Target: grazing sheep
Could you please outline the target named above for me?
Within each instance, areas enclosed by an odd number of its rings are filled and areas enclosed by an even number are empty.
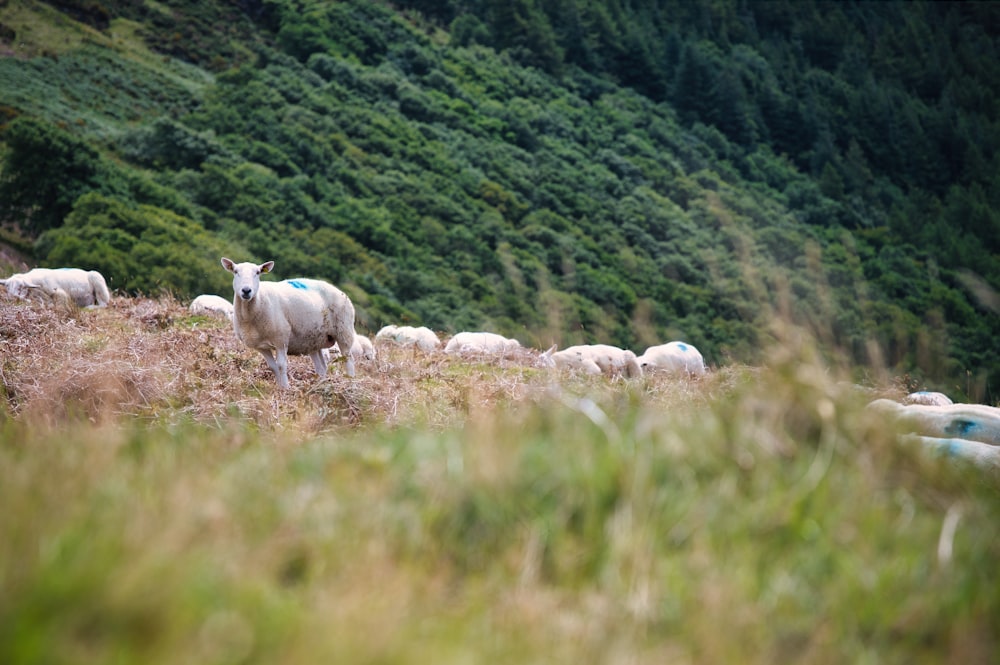
[[[192,315],[225,317],[232,321],[234,308],[232,303],[218,295],[206,294],[202,294],[193,299],[189,306],[189,311]]]
[[[692,345],[678,341],[673,341],[668,343],[647,348],[644,354],[637,358],[638,363],[644,372],[654,372],[658,371],[696,376],[701,376],[707,372],[702,354]]]
[[[489,332],[458,332],[445,345],[444,352],[448,354],[473,353],[498,354],[504,354],[515,351],[522,347],[518,340]]]
[[[319,376],[324,377],[327,371],[327,363],[322,351],[336,343],[349,350],[354,344],[354,307],[348,296],[328,282],[312,279],[296,279],[277,282],[260,282],[260,275],[273,270],[274,262],[269,261],[259,265],[250,262],[236,263],[224,257],[220,260],[224,268],[233,274],[234,302],[233,326],[237,337],[247,346],[259,351],[276,377],[279,388],[288,388],[287,355],[310,355]],[[346,373],[352,377],[355,373],[353,356],[346,356]]]
[[[356,361],[373,361],[376,357],[376,352],[372,341],[367,337],[356,333],[354,342],[351,348],[351,354]],[[328,362],[335,350],[338,357],[342,355],[339,348],[339,344],[335,343],[330,349],[324,349],[323,352]]]
[[[903,404],[916,404],[934,406],[943,406],[953,404],[952,400],[941,392],[921,391],[911,393],[904,398]]]
[[[61,290],[76,306],[89,308],[106,307],[110,300],[110,294],[105,278],[97,271],[88,271],[76,268],[61,268],[55,269],[35,268],[27,272],[16,274],[4,279],[0,279],[0,285],[4,285],[12,296],[27,299],[32,289],[41,289],[43,294],[51,299],[61,301],[63,300],[57,290]]]
[[[356,334],[354,343],[351,349],[351,353],[356,359],[368,361],[373,361],[376,357],[376,351],[373,343],[369,337]]]
[[[423,326],[419,327],[387,325],[378,331],[375,337],[376,341],[385,341],[406,347],[416,347],[425,352],[431,352],[440,347],[441,343],[438,337],[432,330]]]
[[[29,285],[29,298],[36,295],[56,308],[68,313],[76,309],[77,305],[63,288],[59,287],[52,287],[46,283]]]
[[[544,364],[561,369],[578,370],[590,374],[598,374],[607,373],[613,375],[621,374],[629,378],[639,378],[643,373],[637,361],[634,352],[610,345],[600,344],[571,346],[557,352],[554,346],[541,355]]]

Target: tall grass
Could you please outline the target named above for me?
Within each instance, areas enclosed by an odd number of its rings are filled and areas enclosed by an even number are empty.
[[[636,382],[554,375],[532,367],[529,356],[497,362],[458,360],[389,349],[350,382],[339,371],[319,382],[304,359],[293,359],[292,390],[280,394],[263,362],[237,344],[224,324],[189,316],[174,300],[116,299],[108,310],[63,314],[0,299],[0,344],[5,401],[0,416],[0,663],[626,662],[633,663],[889,663],[996,662],[1000,629],[1000,479],[981,470],[954,466],[899,445],[890,427],[863,407],[873,395],[892,395],[892,385],[860,390],[812,352],[808,338],[782,332],[782,345],[763,368],[722,367],[700,380],[652,378]]]

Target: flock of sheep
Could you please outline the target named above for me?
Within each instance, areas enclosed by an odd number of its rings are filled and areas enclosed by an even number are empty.
[[[233,275],[233,302],[216,295],[200,295],[188,307],[193,314],[227,316],[240,342],[260,352],[282,389],[288,388],[288,355],[309,355],[319,376],[325,377],[332,350],[343,352],[346,375],[354,377],[356,361],[374,360],[375,348],[370,338],[355,333],[355,309],[348,295],[324,280],[301,278],[262,282],[259,275],[272,272],[274,261],[236,263],[223,256],[221,265]],[[903,403],[878,398],[868,406],[907,431],[903,438],[936,454],[968,460],[982,467],[1000,469],[1000,409],[979,404],[955,404],[942,393],[913,392]],[[636,379],[645,373],[663,371],[694,377],[707,373],[702,354],[692,345],[677,341],[648,348],[641,357],[629,350],[605,344],[578,345],[559,350],[555,345],[538,356],[540,366],[594,374],[613,374]],[[37,268],[0,280],[0,284],[14,297],[43,299],[62,307],[105,307],[111,299],[105,279],[97,272],[71,268]],[[448,354],[506,354],[522,348],[518,341],[490,332],[459,332],[452,336],[442,350]],[[430,328],[388,325],[379,330],[374,339],[434,352],[441,347],[441,340]]]
[[[259,351],[276,377],[279,387],[288,388],[287,359],[288,354],[310,356],[320,378],[326,375],[330,349],[350,349],[345,355],[347,376],[354,376],[356,359],[374,359],[373,341],[354,332],[355,311],[350,299],[340,290],[325,281],[299,278],[275,282],[261,282],[260,276],[273,270],[274,261],[257,264],[251,262],[237,263],[223,256],[221,265],[233,275],[234,300],[232,304],[215,295],[201,295],[191,302],[191,312],[223,313],[231,317],[237,337],[248,347]],[[554,345],[539,356],[540,364],[547,367],[577,370],[592,374],[619,374],[633,379],[647,372],[660,370],[697,375],[706,373],[703,357],[695,347],[680,341],[649,348],[643,356],[637,357],[632,351],[604,344],[572,346],[558,351]],[[518,340],[489,332],[458,332],[443,346],[446,354],[505,354],[522,348]],[[414,347],[426,352],[438,350],[442,344],[436,333],[425,327],[387,325],[378,331],[375,340]]]

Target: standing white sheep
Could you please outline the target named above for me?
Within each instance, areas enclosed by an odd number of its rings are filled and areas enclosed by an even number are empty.
[[[211,294],[202,294],[193,299],[189,305],[189,311],[192,315],[207,316],[216,316],[225,317],[232,320],[234,309],[233,304],[220,296]]]
[[[490,332],[458,332],[445,345],[444,352],[448,354],[474,353],[497,354],[504,354],[516,351],[522,347],[518,340]]]
[[[62,298],[59,289],[78,307],[106,307],[110,301],[110,294],[105,278],[97,271],[88,271],[77,268],[35,268],[23,273],[15,274],[5,279],[0,279],[0,285],[4,285],[12,296],[27,299],[33,289],[41,289],[43,293],[51,299],[61,304]]]
[[[669,373],[684,374],[691,376],[700,376],[707,372],[702,354],[692,345],[678,341],[673,341],[668,343],[647,348],[644,354],[638,357],[637,361],[644,372],[653,372],[660,371]]]
[[[611,345],[600,344],[571,346],[557,352],[554,346],[542,354],[543,363],[560,369],[579,370],[589,374],[598,374],[607,373],[613,375],[621,374],[629,378],[637,378],[642,375],[642,371],[636,359],[634,352]]]
[[[237,337],[248,347],[259,351],[276,377],[279,388],[288,388],[287,355],[310,355],[319,376],[324,377],[328,369],[322,351],[336,343],[342,348],[351,349],[354,342],[354,307],[347,295],[329,283],[321,280],[300,278],[278,282],[260,282],[260,275],[273,270],[274,262],[269,261],[259,265],[251,262],[235,263],[224,256],[221,261],[224,268],[233,274],[234,302],[233,326]],[[353,378],[355,371],[353,358],[349,353],[346,357],[346,373]]]

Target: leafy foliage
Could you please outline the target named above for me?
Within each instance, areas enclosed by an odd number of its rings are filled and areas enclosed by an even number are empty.
[[[195,224],[219,246],[242,246],[253,258],[274,258],[281,275],[314,274],[350,284],[371,327],[404,319],[444,330],[489,327],[534,343],[600,341],[635,347],[681,337],[699,345],[711,361],[757,361],[775,315],[786,311],[817,330],[831,352],[866,364],[877,346],[891,369],[978,399],[992,394],[1000,377],[1000,322],[962,284],[967,271],[999,289],[998,148],[995,6],[958,3],[823,5],[816,3],[640,3],[529,0],[461,3],[266,0],[229,4],[173,0],[153,6],[106,2],[109,34],[125,19],[143,24],[142,43],[117,52],[91,45],[59,57],[0,62],[0,73],[26,83],[13,111],[26,117],[8,125],[1,183],[6,219],[33,234],[60,226],[81,196],[93,191],[131,211],[150,205],[171,225]],[[77,214],[71,232],[51,235],[36,248],[42,262],[81,260],[70,247],[86,222]],[[68,99],[96,99],[92,91],[117,79],[128,96],[109,87],[100,104],[77,104],[89,121],[69,124]],[[120,273],[114,283],[192,294],[197,281],[167,278],[139,285]],[[189,61],[137,58],[142,47]],[[153,95],[140,71],[162,91]]]
[[[146,205],[132,207],[96,193],[90,193],[80,198],[62,226],[44,233],[38,240],[37,249],[56,265],[78,264],[111,277],[110,288],[133,293],[155,293],[173,291],[189,294],[202,292],[224,294],[231,290],[230,279],[218,264],[220,256],[233,253],[232,249],[195,223],[166,210]]]

